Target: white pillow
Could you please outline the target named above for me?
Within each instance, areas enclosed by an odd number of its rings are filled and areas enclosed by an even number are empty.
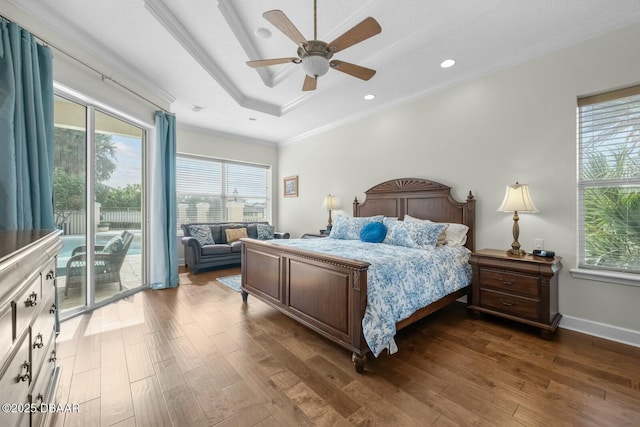
[[[467,239],[467,234],[469,227],[463,224],[455,223],[442,223],[447,225],[447,227],[444,231],[444,240],[442,243],[440,236],[439,237],[438,244],[445,244],[451,246],[462,246],[466,243]],[[423,220],[416,218],[412,217],[409,215],[404,215],[404,221],[411,222],[433,222],[429,220]]]

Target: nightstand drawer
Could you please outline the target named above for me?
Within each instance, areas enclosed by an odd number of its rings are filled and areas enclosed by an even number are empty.
[[[480,277],[480,288],[492,288],[535,298],[539,298],[539,281],[538,277],[511,273],[506,271],[486,269],[481,268],[479,273]]]
[[[535,320],[539,318],[539,310],[540,306],[538,301],[509,294],[484,289],[480,289],[480,300],[481,306],[494,309],[501,312],[524,318]]]

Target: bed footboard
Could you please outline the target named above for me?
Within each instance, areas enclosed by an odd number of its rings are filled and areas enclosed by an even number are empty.
[[[250,294],[345,348],[353,352],[352,359],[358,372],[362,372],[369,349],[362,334],[362,320],[366,306],[367,274],[369,263],[292,248],[253,239],[242,239],[243,243],[241,272],[243,300]]]

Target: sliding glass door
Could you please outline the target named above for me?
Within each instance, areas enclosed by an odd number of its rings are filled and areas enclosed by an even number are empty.
[[[63,318],[110,301],[139,289],[144,283],[144,183],[143,178],[145,130],[113,114],[102,111],[94,106],[60,96],[55,97],[55,134],[54,203],[57,225],[63,232],[63,247],[58,262],[58,300]]]

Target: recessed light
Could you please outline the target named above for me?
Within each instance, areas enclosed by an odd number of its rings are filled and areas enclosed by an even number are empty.
[[[439,65],[443,68],[449,68],[455,65],[456,61],[453,59],[446,59]]]
[[[364,99],[367,100],[371,100],[375,99],[375,95],[373,94],[368,94],[364,96]]]
[[[271,31],[267,28],[263,27],[258,27],[254,32],[257,37],[261,39],[267,39],[271,37],[272,35]]]

